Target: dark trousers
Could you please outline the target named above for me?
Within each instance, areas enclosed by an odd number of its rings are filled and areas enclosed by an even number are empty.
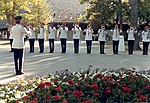
[[[149,42],[143,42],[143,55],[148,55],[148,52]]]
[[[23,56],[23,49],[13,49],[14,55],[14,60],[15,66],[16,74],[21,74],[23,62],[22,60]]]
[[[62,53],[66,53],[66,43],[67,39],[63,38],[59,39],[61,40],[61,43]]]
[[[113,39],[113,52],[114,54],[118,54],[118,52],[119,40],[118,41],[114,41]]]
[[[74,39],[74,53],[79,53],[79,39]]]
[[[128,40],[128,54],[133,54],[134,41],[135,40]]]
[[[13,51],[12,45],[13,39],[10,39],[10,44],[11,48],[10,52],[14,52]]]
[[[39,43],[40,53],[43,53],[44,51],[44,39],[39,39]]]
[[[30,52],[34,52],[34,45],[35,39],[29,39],[30,48]]]
[[[105,42],[106,41],[100,41],[100,54],[104,54]]]
[[[50,53],[53,53],[54,51],[54,39],[49,39],[49,43]]]
[[[87,54],[91,54],[91,52],[92,40],[86,40],[87,52]]]

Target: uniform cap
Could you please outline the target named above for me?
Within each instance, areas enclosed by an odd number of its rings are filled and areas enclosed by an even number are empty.
[[[22,18],[22,16],[17,16],[14,18],[16,21],[20,21]]]

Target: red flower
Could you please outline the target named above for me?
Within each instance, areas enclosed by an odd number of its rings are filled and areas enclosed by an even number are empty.
[[[123,83],[125,84],[122,84],[123,87],[127,87],[127,84]]]
[[[146,89],[150,90],[150,85],[148,85],[147,87],[146,85]]]
[[[131,72],[126,73],[129,75],[130,75],[133,73]]]
[[[61,90],[61,88],[59,86],[54,89],[58,92],[62,91]]]
[[[94,82],[91,84],[96,85],[97,85],[97,82]]]
[[[140,94],[142,94],[144,92],[140,90],[140,91],[137,92]]]
[[[107,81],[110,77],[111,76],[106,76],[104,79],[104,81]]]
[[[88,88],[91,86],[88,84],[86,84],[85,87]]]
[[[107,94],[111,93],[111,89],[108,87],[104,90],[106,90],[106,94]]]
[[[31,95],[35,94],[34,93],[30,91],[29,94]]]
[[[143,95],[139,97],[138,101],[141,102],[148,100],[147,99],[147,97]]]
[[[77,82],[77,85],[80,86],[81,86],[80,82]]]
[[[119,73],[119,77],[122,78],[123,74],[122,76],[122,73]]]
[[[57,100],[60,100],[62,98],[58,95],[57,95],[53,97]]]
[[[74,90],[73,95],[76,95],[77,98],[80,98],[82,94],[82,91],[75,91]]]
[[[104,76],[105,75],[100,75],[99,77],[101,80]]]
[[[74,81],[70,80],[68,80],[68,84],[73,85],[74,83]]]
[[[98,85],[92,85],[92,87],[95,91],[96,90],[98,89]]]
[[[86,81],[88,81],[88,78],[83,79]]]
[[[51,96],[47,96],[47,99],[51,99]]]
[[[146,78],[144,81],[145,82],[149,82]]]
[[[27,96],[22,97],[26,100],[30,97]]]
[[[100,94],[98,93],[94,93],[94,97],[99,97]]]
[[[57,85],[58,85],[58,81],[54,81],[54,84]]]
[[[124,87],[123,86],[123,90],[128,93],[130,93],[131,89],[132,88]]]
[[[96,79],[102,75],[99,74],[97,74],[93,77]]]
[[[45,83],[41,83],[40,82],[39,87],[44,88],[45,87]]]
[[[31,101],[29,102],[31,103],[37,103],[37,101],[33,100]]]
[[[114,82],[110,81],[109,84],[110,85],[114,85]]]
[[[69,101],[65,100],[61,103],[69,103],[67,102]]]
[[[46,87],[47,86],[51,86],[52,85],[51,82],[45,82]]]

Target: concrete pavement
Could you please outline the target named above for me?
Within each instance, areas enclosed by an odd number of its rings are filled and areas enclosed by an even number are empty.
[[[80,68],[85,69],[87,69],[88,65],[92,65],[94,70],[96,68],[104,69],[102,68],[107,68],[118,69],[122,67],[130,68],[134,67],[140,70],[149,69],[150,67],[150,56],[145,56],[141,55],[143,51],[136,51],[135,50],[134,55],[129,55],[128,56],[127,51],[123,52],[120,52],[119,55],[113,55],[112,52],[112,45],[106,45],[105,53],[107,54],[103,55],[99,54],[99,42],[95,41],[96,42],[93,42],[92,54],[86,54],[86,48],[85,43],[83,40],[80,44],[80,54],[74,54],[73,51],[73,42],[68,40],[67,45],[67,53],[65,54],[61,54],[60,42],[59,41],[55,42],[55,51],[54,55],[49,53],[48,41],[45,42],[45,52],[42,54],[39,53],[38,43],[36,40],[35,47],[35,53],[28,53],[29,51],[29,45],[27,40],[26,45],[25,54],[24,69],[25,75],[17,76],[15,76],[14,66],[13,57],[13,53],[10,53],[10,46],[8,45],[0,45],[0,84],[4,83],[8,83],[8,82],[25,76],[29,77],[38,75],[41,76],[45,75],[49,73],[55,73],[55,71],[58,71],[64,69],[69,69],[70,72],[79,71]]]

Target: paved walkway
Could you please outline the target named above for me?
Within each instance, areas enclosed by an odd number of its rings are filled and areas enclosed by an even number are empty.
[[[64,69],[70,69],[68,70],[72,72],[75,71],[79,71],[80,68],[85,69],[87,69],[88,65],[92,65],[93,69],[98,68],[102,69],[103,68],[109,68],[118,69],[122,67],[125,67],[130,68],[135,67],[139,69],[139,70],[148,69],[150,68],[150,56],[145,56],[141,55],[143,51],[136,51],[135,50],[134,55],[127,55],[127,51],[123,52],[120,52],[119,55],[113,55],[112,52],[112,45],[106,45],[106,49],[105,53],[107,54],[103,55],[99,54],[99,43],[94,41],[93,45],[92,54],[86,54],[86,48],[85,43],[83,40],[80,44],[80,54],[74,54],[73,51],[73,42],[71,41],[70,40],[67,44],[67,53],[65,54],[61,54],[60,51],[60,42],[55,42],[55,53],[53,54],[47,53],[49,52],[48,43],[49,42],[45,42],[45,51],[43,54],[39,54],[38,44],[36,41],[35,49],[35,53],[28,53],[29,49],[29,45],[27,40],[26,45],[25,54],[24,69],[25,75],[22,76],[34,76],[38,75],[42,76],[47,74],[48,73],[55,73],[55,71],[58,71]],[[15,76],[13,58],[13,53],[9,53],[10,48],[9,45],[0,45],[0,84],[8,82],[14,80],[18,78],[18,76]]]

